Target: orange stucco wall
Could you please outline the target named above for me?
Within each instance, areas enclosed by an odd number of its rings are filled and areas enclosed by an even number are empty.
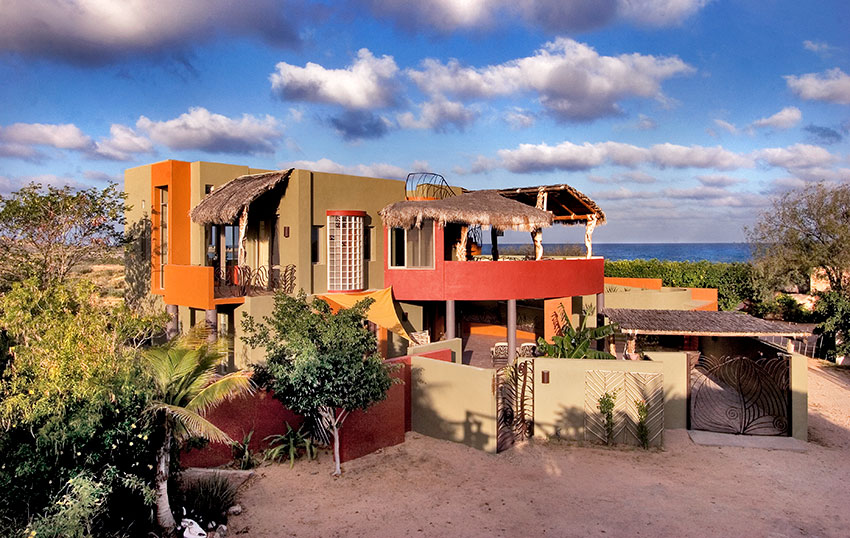
[[[690,290],[692,300],[709,301],[709,303],[700,307],[696,308],[696,310],[707,311],[718,311],[718,290],[715,288],[687,288]]]
[[[189,214],[191,203],[190,163],[181,161],[168,160],[151,165],[151,198],[152,202],[151,213],[152,228],[151,241],[152,248],[151,289],[152,293],[164,294],[164,290],[160,285],[160,264],[161,224],[159,188],[168,187],[168,222],[167,239],[169,264],[184,265],[190,264],[190,223]]]
[[[611,277],[604,277],[604,283],[606,284],[640,288],[645,289],[660,290],[662,287],[662,279],[650,278]]]

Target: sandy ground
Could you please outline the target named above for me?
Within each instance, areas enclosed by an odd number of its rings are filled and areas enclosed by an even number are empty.
[[[639,536],[670,537],[699,536],[850,536],[850,512],[847,508],[847,489],[850,482],[850,372],[810,360],[810,441],[807,453],[744,448],[706,447],[693,444],[684,431],[667,432],[665,450],[648,452],[626,448],[604,448],[553,442],[528,442],[496,456],[463,446],[410,433],[405,443],[345,464],[343,477],[332,478],[329,454],[321,454],[319,461],[263,467],[242,492],[243,515],[231,518],[229,535],[257,537],[310,536]]]

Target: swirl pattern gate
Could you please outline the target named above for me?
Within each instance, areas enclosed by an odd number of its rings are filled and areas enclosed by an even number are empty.
[[[787,356],[755,359],[740,356],[720,357],[700,356],[690,373],[690,417],[692,429],[723,433],[770,436],[788,436],[790,431],[789,416],[790,394],[790,362]]]

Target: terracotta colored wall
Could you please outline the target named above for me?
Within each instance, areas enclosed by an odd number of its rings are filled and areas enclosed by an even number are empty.
[[[644,289],[649,289],[660,290],[662,286],[662,279],[648,278],[611,277],[604,277],[604,283],[607,284],[631,287],[636,287]]]
[[[160,285],[159,265],[160,261],[159,246],[161,244],[159,207],[160,201],[157,191],[159,187],[168,187],[168,263],[186,265],[190,264],[190,244],[191,226],[189,216],[191,200],[190,163],[181,161],[168,160],[151,165],[151,184],[152,256],[151,289],[153,293],[164,293]]]
[[[507,328],[506,326],[481,323],[469,323],[468,326],[469,334],[493,336],[507,338]],[[521,340],[536,340],[536,336],[533,332],[517,330],[517,338]]]
[[[254,430],[249,447],[254,451],[260,451],[268,445],[262,440],[269,435],[285,433],[286,429],[285,425],[287,421],[295,430],[301,425],[302,418],[288,410],[268,392],[260,391],[252,397],[240,398],[223,404],[211,411],[207,417],[213,423],[237,441],[241,441],[245,435]],[[225,464],[232,460],[231,447],[212,443],[203,448],[184,452],[181,457],[182,466],[203,467],[213,467]]]

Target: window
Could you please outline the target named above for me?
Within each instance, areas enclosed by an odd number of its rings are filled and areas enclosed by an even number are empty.
[[[165,289],[164,268],[168,263],[168,191],[167,187],[158,187],[159,197],[160,223],[159,237],[160,257],[159,263],[160,279],[160,288]]]
[[[220,226],[214,224],[205,226],[205,266],[219,267],[220,263],[219,242]]]
[[[390,232],[390,267],[425,267],[433,267],[434,259],[434,240],[433,221],[426,220],[420,228],[413,228],[408,230],[393,228]]]
[[[312,263],[316,264],[320,263],[320,242],[321,232],[322,226],[313,226],[311,230],[311,259]]]
[[[374,230],[374,226],[369,226],[364,228],[363,246],[364,258],[365,261],[372,261],[372,243],[373,245],[372,237]]]
[[[364,228],[365,212],[359,211],[327,211],[327,255],[328,277],[327,286],[329,291],[352,291],[364,289]]]
[[[226,267],[239,265],[239,225],[225,225],[224,229],[225,263]]]

